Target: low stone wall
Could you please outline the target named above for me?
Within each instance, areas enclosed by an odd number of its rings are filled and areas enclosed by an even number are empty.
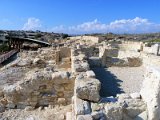
[[[12,64],[12,68],[9,70],[14,70],[13,68],[23,68],[27,69],[27,73],[24,73],[24,75],[16,80],[14,79],[10,85],[6,84],[0,93],[0,111],[4,111],[6,108],[9,109],[16,108],[23,109],[29,107],[35,108],[41,106],[47,106],[52,105],[50,106],[59,105],[66,105],[71,104],[71,99],[74,93],[74,84],[75,78],[71,72],[67,72],[71,67],[70,58],[71,53],[69,47],[67,50],[63,49],[63,54],[60,54],[62,58],[62,62],[65,62],[65,67],[63,63],[57,67],[55,60],[55,49],[53,48],[42,48],[44,49],[40,49],[37,51],[33,51],[25,52],[20,53],[18,61],[16,63]],[[9,77],[16,73],[13,71]],[[67,70],[63,68],[67,67]]]
[[[9,86],[4,87],[3,91],[1,91],[1,97],[0,104],[1,102],[1,107],[12,109],[14,108],[23,109],[29,106],[33,107],[34,108],[41,106],[58,105],[66,105],[71,103],[71,97],[73,96],[74,86],[74,82],[75,78],[69,73],[64,71],[59,72],[45,71],[36,71],[34,72],[28,73],[27,77],[23,80],[19,81],[19,82]]]
[[[143,52],[146,53],[157,55],[160,55],[160,51],[159,48],[160,50],[160,45],[159,44],[155,44],[150,47],[143,45]]]
[[[101,88],[101,84],[99,80],[95,78],[95,73],[88,67],[90,66],[88,60],[85,55],[85,53],[82,53],[80,49],[78,50],[72,50],[71,56],[72,60],[72,72],[77,76],[75,80],[74,95],[72,98],[72,103],[73,105],[72,109],[72,113],[67,113],[67,120],[71,120],[69,119],[76,120],[107,120],[105,119],[112,120],[130,120],[142,118],[147,120],[147,115],[146,106],[141,97],[139,93],[134,93],[129,95],[125,94],[121,94],[116,96],[115,98],[111,96],[111,97],[102,98],[99,94],[100,88]],[[83,64],[85,64],[85,67],[83,67]],[[71,119],[70,115],[71,116],[73,117]]]
[[[105,49],[104,54],[103,52],[103,56],[100,57],[102,66],[107,67],[105,66],[109,67],[111,66],[126,67],[126,66],[133,67],[138,67],[142,65],[142,59],[141,54],[140,52],[132,51],[124,51],[113,48],[111,50],[111,48],[109,49]]]
[[[120,50],[124,50],[137,51],[141,51],[143,47],[142,48],[143,43],[142,42],[128,41],[122,41],[122,43],[118,45]]]
[[[77,36],[75,37],[70,37],[71,40],[86,40],[88,42],[95,43],[93,44],[99,43],[105,39],[103,37],[91,36]]]

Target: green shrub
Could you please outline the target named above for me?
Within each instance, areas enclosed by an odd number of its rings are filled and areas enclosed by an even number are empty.
[[[0,46],[0,52],[4,52],[9,50],[9,48],[7,44],[3,44],[1,45]]]
[[[156,43],[160,42],[160,39],[152,39],[154,40],[149,40],[146,42],[151,43]]]

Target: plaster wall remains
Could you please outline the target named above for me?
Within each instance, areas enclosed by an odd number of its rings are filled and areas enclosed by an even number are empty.
[[[75,37],[70,37],[71,40],[75,39],[78,40],[84,40],[88,42],[91,42],[92,44],[95,43],[99,43],[105,39],[103,37],[91,36],[77,36]]]
[[[144,44],[140,42],[128,41],[122,41],[122,43],[118,45],[118,46],[120,50],[124,50],[137,51],[141,51],[142,49],[142,45]]]
[[[61,47],[63,48],[58,48],[60,49],[56,50],[55,54],[55,58],[56,64],[57,64],[59,68],[71,68],[71,49],[67,47]]]
[[[142,62],[141,53],[136,51],[130,49],[128,50],[124,50],[124,48],[119,47],[117,48],[109,46],[100,46],[99,49],[100,53],[99,56],[101,60],[102,64],[102,66],[121,66],[119,67],[125,66],[129,66],[131,67],[134,66],[132,67],[137,66],[141,66],[142,64]],[[118,45],[121,46],[121,45],[122,44]],[[127,49],[126,47],[125,49]]]
[[[154,44],[149,47],[147,45],[143,45],[143,52],[146,53],[157,55],[159,55],[160,54],[160,50],[158,49],[160,49],[160,45],[158,44]]]

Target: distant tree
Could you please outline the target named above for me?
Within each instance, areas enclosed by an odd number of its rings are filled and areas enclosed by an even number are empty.
[[[62,38],[64,39],[70,36],[67,34],[62,34]]]
[[[40,38],[42,37],[41,33],[37,33],[35,36],[35,39]]]
[[[4,52],[9,50],[9,48],[7,44],[5,43],[1,45],[0,46],[0,52]]]

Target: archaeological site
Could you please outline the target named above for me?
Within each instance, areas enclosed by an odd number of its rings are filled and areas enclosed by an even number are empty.
[[[0,120],[160,120],[160,57],[159,59],[160,51],[159,52],[160,44],[130,40],[124,40],[124,38],[118,37],[109,40],[101,36],[76,36],[64,38],[66,39],[50,45],[49,43],[31,39],[23,38],[10,37],[9,47],[13,50],[0,55],[0,61],[1,65],[0,70]],[[28,44],[30,42],[34,43],[30,45],[26,45],[24,50],[24,43]],[[37,46],[33,44],[39,44]]]

